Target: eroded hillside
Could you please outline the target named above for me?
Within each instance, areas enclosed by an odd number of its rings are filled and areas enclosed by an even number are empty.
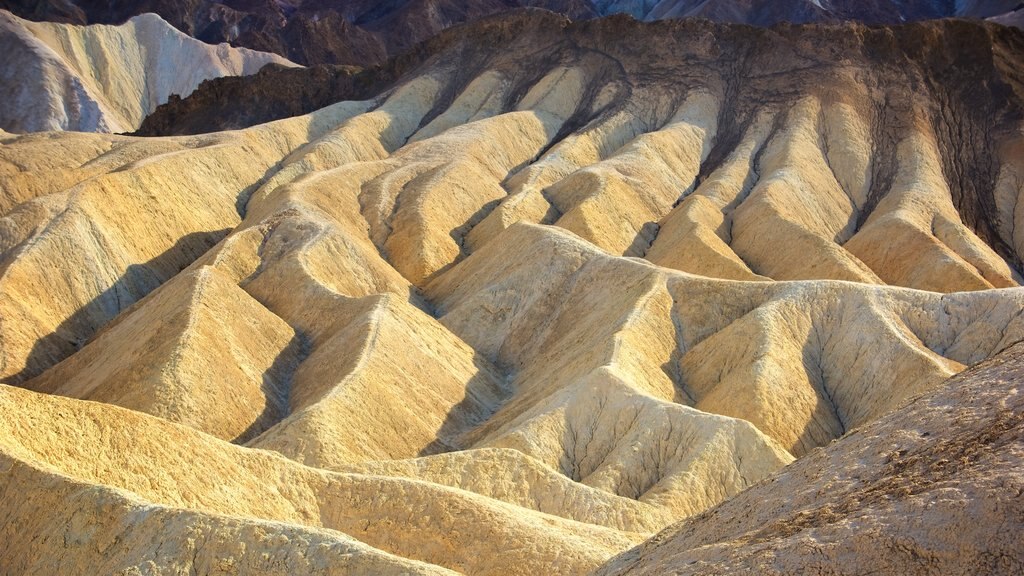
[[[172,95],[187,96],[205,79],[253,74],[269,63],[290,67],[295,65],[277,55],[230,47],[225,44],[211,46],[182,34],[154,14],[139,15],[119,26],[79,26],[25,21],[5,11],[0,11],[0,49],[5,54],[0,69],[0,96],[5,104],[0,109],[0,129],[19,133],[52,130],[68,130],[92,132],[131,132],[138,128],[144,119]]]
[[[957,376],[933,392],[786,469],[783,473],[714,509],[663,531],[640,547],[618,556],[595,574],[603,576],[613,574],[767,574],[825,572],[829,566],[855,564],[857,571],[912,574],[940,570],[946,573],[1014,574],[1024,569],[1019,528],[1022,449],[1021,379],[1023,346],[1019,344],[998,357]]]
[[[794,462],[829,475],[837,447],[817,450],[853,430],[917,425],[904,403],[1024,339],[1023,225],[1024,155],[1021,92],[1024,33],[988,24],[943,22],[882,29],[850,25],[764,30],[691,21],[649,24],[618,18],[575,24],[547,12],[527,11],[451,31],[424,47],[418,60],[382,94],[239,130],[158,138],[69,133],[0,136],[0,402],[6,417],[0,421],[1,563],[17,573],[160,571],[295,573],[586,574],[665,527],[721,504]],[[991,522],[1019,523],[1005,507],[993,510]]]

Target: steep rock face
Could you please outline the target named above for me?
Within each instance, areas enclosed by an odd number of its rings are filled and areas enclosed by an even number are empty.
[[[979,572],[1011,575],[1024,568],[1021,531],[1022,503],[1016,495],[1022,482],[1022,395],[1018,385],[1024,374],[1024,346],[1019,345],[951,380],[938,390],[812,454],[728,502],[666,530],[639,547],[615,558],[595,574],[784,574],[828,571],[828,567],[855,566],[857,571],[910,574]]]
[[[174,95],[145,119],[135,134],[140,136],[197,134],[216,130],[228,130],[244,128],[265,122],[307,114],[340,101],[369,99],[395,83],[399,76],[395,71],[404,69],[398,65],[364,70],[355,67],[322,65],[308,68],[267,66],[250,76],[231,76],[205,80],[190,96],[183,99]]]
[[[79,133],[0,134],[0,410],[0,491],[0,516],[11,518],[0,541],[0,564],[24,571],[238,570],[503,574],[586,574],[670,524],[718,505],[856,429],[866,429],[913,397],[1024,339],[1024,294],[1017,269],[1020,258],[1021,33],[992,25],[948,22],[875,29],[858,26],[759,29],[691,21],[642,24],[624,17],[576,24],[547,12],[528,10],[449,31],[394,67],[386,91],[258,126],[197,136],[143,138]],[[951,515],[956,531],[971,529],[963,516]],[[1014,519],[999,508],[991,524]]]
[[[29,132],[49,130],[70,130],[100,132],[122,132],[135,130],[146,117],[173,94],[187,96],[204,80],[221,76],[253,74],[268,63],[291,65],[288,61],[276,55],[222,45],[210,46],[185,36],[154,15],[137,16],[121,26],[94,26],[86,27],[25,21],[0,10],[0,47],[6,55],[0,73],[0,85],[5,104],[0,114],[0,128],[13,132]]]

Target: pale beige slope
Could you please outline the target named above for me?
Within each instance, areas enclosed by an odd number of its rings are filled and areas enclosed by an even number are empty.
[[[747,198],[758,178],[755,166],[759,154],[772,131],[774,116],[763,112],[751,124],[738,144],[724,161],[686,198],[659,222],[658,234],[644,255],[646,259],[658,265],[705,276],[739,280],[767,280],[754,272],[732,249],[733,214],[737,205]]]
[[[238,447],[184,427],[112,406],[38,394],[5,386],[0,391],[0,403],[5,411],[19,416],[3,420],[2,449],[10,457],[90,483],[126,490],[153,504],[341,531],[383,551],[469,573],[480,574],[531,574],[540,571],[557,574],[582,574],[637,540],[636,536],[541,514],[462,491],[416,481],[373,476],[329,473],[302,466],[269,452]]]
[[[583,71],[575,68],[554,70],[530,88],[514,111],[450,129],[434,137],[409,144],[389,160],[388,171],[364,185],[360,200],[372,237],[393,266],[414,284],[420,285],[456,261],[462,254],[463,235],[485,214],[488,207],[506,196],[502,183],[514,170],[528,163],[547,146],[579,104],[585,80]]]
[[[12,132],[23,133],[29,131],[58,130],[65,127],[87,127],[94,131],[112,132],[117,124],[105,104],[87,89],[78,73],[49,46],[26,27],[27,22],[5,11],[0,11],[0,48],[6,56],[0,70],[0,96],[6,104],[0,112],[0,127]]]
[[[42,576],[63,573],[118,574],[251,573],[286,576],[297,574],[418,574],[429,575],[456,574],[440,567],[412,561],[377,550],[337,531],[283,523],[242,518],[150,503],[123,490],[78,481],[44,467],[21,461],[5,453],[0,455],[0,500],[5,521],[0,530],[0,564],[11,573]]]
[[[943,173],[935,135],[921,128],[907,129],[893,159],[874,156],[868,126],[873,120],[861,107],[804,97],[779,118],[781,124],[763,141],[756,121],[732,156],[660,225],[667,236],[654,242],[652,261],[684,270],[719,277],[746,277],[746,266],[758,274],[780,280],[805,279],[835,279],[890,284],[944,292],[1020,285],[1020,275],[961,221]],[[874,163],[895,163],[897,175],[890,189],[882,191],[881,200],[872,207],[867,201]],[[705,230],[713,228],[725,247]],[[712,265],[697,254],[710,256]]]
[[[480,448],[428,456],[414,459],[371,462],[338,466],[337,471],[413,478],[462,489],[531,509],[569,519],[630,532],[653,532],[666,525],[674,516],[669,510],[629,498],[614,495],[574,481],[537,460],[515,449],[501,448]]]
[[[702,410],[746,418],[798,456],[895,407],[901,400],[937,384],[963,367],[961,363],[943,357],[925,347],[899,317],[904,308],[923,308],[934,314],[937,302],[886,295],[839,286],[804,285],[753,297],[753,309],[729,321],[725,327],[688,347],[679,364],[688,393]],[[985,320],[1001,328],[1011,319],[993,315]],[[722,295],[742,302],[744,296],[720,286]],[[676,284],[675,291],[681,297],[692,294],[693,287]],[[1021,294],[1011,299],[1018,308]]]
[[[455,99],[449,107],[412,135],[409,139],[410,143],[430,138],[452,128],[498,115],[503,112],[508,93],[511,88],[511,81],[505,74],[496,70],[490,70],[473,79]]]
[[[540,159],[515,173],[508,181],[509,196],[467,236],[471,246],[477,248],[516,221],[552,222],[571,230],[612,253],[641,254],[651,239],[648,224],[666,214],[675,201],[687,193],[710,149],[717,128],[718,100],[706,90],[693,90],[684,97],[651,87],[641,89],[620,109],[609,117],[601,117],[592,124],[560,141]]]
[[[390,164],[383,161],[406,141],[432,107],[445,82],[445,75],[419,77],[399,87],[372,110],[345,119],[282,159],[280,169],[263,182],[248,200],[245,221],[204,262],[233,269],[232,275],[260,300],[292,325],[311,334],[338,328],[324,326],[324,318],[303,309],[302,300],[294,297],[296,293],[310,292],[309,298],[320,298],[325,290],[353,299],[380,293],[410,294],[411,286],[382,256],[370,236],[368,223],[360,213],[362,186],[387,170]]]
[[[205,146],[154,155],[85,181],[68,190],[23,203],[0,220],[0,310],[5,321],[0,327],[0,378],[10,382],[23,381],[70,354],[103,324],[197,258],[240,221],[239,207],[253,187],[291,151],[365,109],[368,103],[342,103],[310,115],[225,134],[204,141]],[[166,148],[155,140],[155,150]]]
[[[956,377],[929,394],[793,464],[774,477],[714,509],[665,530],[641,546],[615,558],[596,574],[792,574],[796,573],[1017,574],[1024,565],[1024,508],[1018,494],[1022,484],[1024,399],[1019,388],[1022,371],[1022,348],[1018,346]]]
[[[313,331],[322,320],[297,310],[285,311],[296,304],[288,290],[305,290],[316,284],[341,295],[355,298],[387,292],[409,294],[414,289],[382,254],[392,230],[391,222],[400,211],[398,195],[403,194],[404,179],[418,177],[424,188],[407,191],[414,208],[406,220],[413,239],[397,247],[410,253],[410,265],[430,268],[424,241],[436,247],[439,261],[458,257],[458,246],[444,228],[464,224],[461,216],[482,209],[470,189],[451,198],[445,185],[431,192],[439,182],[488,173],[487,162],[510,162],[501,158],[501,128],[515,128],[518,119],[538,129],[559,119],[554,113],[567,114],[557,94],[541,98],[534,106],[540,112],[524,112],[466,128],[461,134],[446,134],[402,148],[451,80],[444,70],[416,78],[390,93],[379,107],[352,118],[283,159],[281,168],[258,188],[249,201],[245,220],[214,258],[237,264],[239,282],[250,276],[248,289],[291,323]],[[497,138],[493,151],[497,159],[473,152],[473,146]],[[433,210],[431,217],[417,224],[424,203],[435,204],[443,200],[448,203]],[[275,277],[276,281],[256,281],[256,277]],[[429,238],[416,235],[429,233]]]
[[[787,114],[783,126],[765,146],[758,168],[760,178],[745,200],[735,209],[732,228],[732,247],[757,273],[779,280],[810,279],[823,278],[878,283],[876,275],[866,266],[840,248],[842,243],[854,233],[859,207],[839,183],[830,165],[821,137],[822,115],[827,112],[817,99],[807,98],[794,104]],[[866,144],[854,141],[848,144],[862,149]]]
[[[294,376],[288,418],[253,444],[273,449],[308,464],[326,467],[378,458],[405,458],[451,447],[459,431],[482,420],[493,411],[501,396],[501,378],[491,366],[429,316],[404,300],[426,306],[410,293],[412,287],[383,260],[372,243],[359,211],[358,196],[361,181],[380,172],[387,164],[357,161],[361,155],[338,147],[353,135],[341,137],[342,132],[372,121],[365,116],[392,114],[404,109],[425,113],[423,92],[414,83],[398,91],[378,111],[355,118],[296,155],[279,175],[295,168],[294,175],[321,165],[341,164],[339,168],[302,176],[290,184],[267,184],[251,201],[246,223],[198,263],[212,264],[228,272],[249,293],[301,333],[310,343],[310,355]],[[381,139],[402,139],[416,122],[400,116],[401,130]]]
[[[368,298],[365,312],[352,319],[347,326],[327,339],[317,342],[311,354],[295,373],[291,394],[290,416],[254,440],[250,446],[276,451],[311,466],[332,469],[349,462],[398,459],[458,449],[460,433],[484,421],[496,409],[504,394],[501,377],[488,361],[478,357],[474,351],[426,314],[392,295]]]
[[[323,467],[376,458],[406,458],[447,445],[457,430],[487,417],[500,397],[500,378],[487,362],[410,302],[410,286],[381,259],[363,231],[351,232],[351,223],[339,222],[313,207],[283,211],[257,226],[241,229],[196,264],[209,263],[231,275],[244,289],[299,332],[309,343],[309,356],[293,377],[288,418],[255,442],[307,463]],[[293,205],[304,197],[297,193]]]
[[[366,410],[366,385],[373,385],[378,394],[400,394],[411,386],[420,389],[449,379],[452,396],[461,402],[466,382],[472,382],[474,373],[480,370],[482,390],[495,386],[482,384],[493,379],[486,362],[475,357],[465,345],[456,341],[433,357],[444,356],[446,367],[458,377],[442,372],[425,378],[420,357],[408,357],[406,363],[419,369],[396,383],[394,374],[401,376],[386,354],[391,349],[409,350],[424,342],[452,341],[450,334],[441,333],[437,325],[424,333],[425,316],[387,298],[383,299],[388,328],[383,342],[373,344],[371,361],[360,367],[359,374],[350,375],[343,355],[334,354],[336,348],[346,349],[347,337],[330,341],[346,322],[375,328],[380,320],[371,317],[372,322],[347,319],[338,312],[360,306],[336,295],[332,296],[313,287],[319,282],[336,289],[348,271],[359,267],[344,264],[349,259],[336,252],[328,259],[319,253],[309,253],[305,237],[319,246],[324,243],[323,235],[312,226],[314,222],[293,210],[285,217],[273,217],[273,225],[242,229],[201,261],[224,267],[267,305],[304,330],[314,341],[330,343],[319,356],[315,350],[307,365],[316,368],[299,372],[312,377],[297,377],[294,391],[298,399],[303,381],[326,388],[331,377],[312,378],[333,372],[347,379],[329,402],[308,402],[312,407],[267,436],[282,452],[319,465],[335,464],[353,459],[362,460],[374,454],[380,457],[400,457],[414,455],[436,441],[437,432],[443,425],[458,430],[459,411],[450,414],[450,404],[431,402],[411,418],[432,423],[418,445],[404,446],[414,440],[404,428],[399,436],[381,426],[405,421],[401,418],[380,419],[381,411],[404,407],[403,401],[375,402],[372,410]],[[326,174],[292,187],[302,195],[283,189],[255,205],[272,206],[276,196],[307,200],[314,192],[343,183],[344,177]],[[420,317],[415,335],[425,335],[421,340],[392,345],[391,340],[409,335],[399,333],[417,325],[412,319],[396,325],[391,310],[397,307],[406,318],[411,313]],[[463,359],[461,373],[450,369],[460,353]],[[322,450],[313,450],[319,439],[327,439]],[[342,265],[342,269],[322,266],[329,261]],[[383,441],[388,447],[371,450],[372,445]],[[334,214],[344,215],[344,209],[330,206]],[[310,434],[293,433],[297,429],[312,430]],[[346,293],[356,295],[359,289],[353,286]],[[301,443],[302,449],[280,445]],[[454,442],[454,432],[447,431],[449,442]],[[365,314],[378,316],[381,311],[375,309]],[[317,305],[323,297],[325,308]],[[351,236],[339,240],[350,242]]]
[[[542,157],[511,175],[506,184],[508,195],[485,219],[471,229],[466,238],[467,247],[473,249],[480,247],[513,223],[522,220],[536,223],[553,221],[559,214],[545,195],[546,189],[579,169],[601,161],[639,134],[648,131],[651,125],[662,125],[665,120],[649,109],[649,103],[665,97],[639,91],[637,97],[620,110],[609,117],[600,119],[576,132],[568,135],[556,143]]]
[[[225,439],[245,441],[288,416],[286,420],[255,442],[312,465],[328,466],[351,461],[409,457],[454,446],[458,432],[481,421],[494,410],[502,395],[501,379],[491,365],[426,314],[392,294],[359,298],[332,291],[358,264],[338,253],[320,254],[326,242],[310,220],[278,220],[272,228],[254,227],[228,238],[190,270],[182,273],[110,324],[81,351],[27,385],[31,388],[125,405],[192,426]],[[237,410],[224,410],[222,395],[237,403]],[[305,267],[304,262],[336,263],[337,267]],[[296,365],[307,347],[308,356],[300,367]],[[248,294],[232,283],[241,282]],[[211,263],[223,272],[203,266]],[[253,300],[250,293],[271,309]]]
[[[647,223],[655,222],[668,213],[672,206],[692,189],[702,163],[709,154],[717,132],[719,101],[713,94],[695,90],[661,129],[635,138],[609,158],[575,172],[546,190],[546,196],[562,215],[555,224],[573,232],[614,254],[642,256],[653,239],[653,234],[644,228]]]
[[[1,223],[4,295],[16,295],[5,308],[4,378],[17,382],[64,357],[121,308],[153,288],[238,223],[235,211],[254,186],[245,228],[312,209],[298,218],[325,231],[319,252],[359,255],[349,269],[356,297],[383,291],[408,292],[407,281],[422,282],[461,258],[466,247],[475,249],[516,218],[545,219],[553,209],[543,195],[564,178],[592,163],[599,173],[640,154],[632,165],[667,161],[686,168],[677,179],[669,169],[655,179],[666,201],[694,174],[706,152],[689,145],[656,147],[658,132],[631,138],[654,124],[641,116],[658,117],[671,99],[655,99],[651,109],[619,114],[555,145],[536,165],[515,171],[548,142],[554,129],[577,108],[590,80],[576,68],[556,68],[528,91],[517,112],[486,117],[402,147],[424,122],[449,80],[446,72],[438,69],[405,83],[369,114],[372,103],[346,103],[314,115],[198,141],[156,140],[104,158],[102,166],[116,168],[122,157],[157,155],[93,178],[83,167],[53,181],[44,163],[19,179],[18,188],[48,190],[87,178],[71,191],[24,203]],[[761,148],[756,141],[744,154],[755,168],[714,175],[680,204],[696,227],[692,235],[674,233],[651,249],[661,263],[685,267],[704,258],[672,260],[697,244],[719,262],[693,271],[732,278],[756,278],[749,266],[761,244],[774,244],[757,270],[791,261],[821,267],[826,252],[854,267],[839,245],[863,200],[866,185],[863,129],[841,105],[807,99],[783,117],[781,128]],[[579,230],[597,245],[644,247],[655,225],[649,220],[669,208],[615,200],[615,211],[600,209],[579,222],[615,212],[627,225],[619,231],[581,224]],[[971,278],[984,268],[991,278],[1015,274],[954,218],[947,197],[935,232],[963,255],[952,264]],[[37,291],[39,273],[59,256],[95,280],[57,279],[55,290]],[[936,262],[899,251],[898,261],[911,263],[910,285],[939,281]],[[693,112],[683,131],[711,124],[698,93],[683,109]],[[884,270],[886,260],[870,257],[889,243],[861,241],[858,234],[848,245]],[[14,142],[11,158],[53,152],[38,142]],[[716,197],[709,185],[733,187],[701,210],[690,210],[697,198]],[[943,272],[941,290],[978,287]],[[472,226],[501,199],[504,205],[531,206],[523,214],[500,207],[478,226]],[[812,194],[819,179],[832,192],[811,203],[793,194]],[[868,221],[874,237],[889,237],[887,218]],[[823,274],[789,271],[780,276],[850,277],[839,268]],[[760,234],[725,214],[747,212],[744,222],[759,227],[780,219]],[[792,249],[791,235],[812,239],[813,248]],[[733,250],[742,232],[755,248]],[[473,87],[473,91],[503,90],[501,83]],[[765,181],[750,182],[749,172],[773,175]],[[80,249],[67,248],[81,237],[91,239]],[[661,224],[667,235],[673,230],[672,215]],[[621,198],[608,191],[586,199]],[[203,147],[167,154],[179,145]]]
[[[658,269],[608,257],[609,268],[620,262],[639,271],[634,277],[605,278],[607,267],[599,265],[577,270],[577,258],[593,259],[598,250],[565,234],[520,224],[514,226],[429,287],[428,295],[437,297],[443,322],[483,353],[512,370],[512,396],[496,415],[466,436],[475,446],[514,448],[587,485],[664,508],[677,516],[692,514],[735,493],[791,460],[788,454],[745,422],[710,416],[671,402],[678,392],[661,364],[669,361],[675,343],[669,315],[672,303]],[[737,460],[735,446],[750,452]],[[500,258],[501,276],[494,273]],[[454,287],[456,295],[441,296]]]
[[[207,266],[176,275],[73,356],[25,384],[28,389],[119,405],[183,424],[229,441],[245,442],[287,416],[291,377],[303,354],[303,343],[294,330],[233,284],[226,276]]]
[[[352,163],[382,160],[404,145],[431,109],[450,78],[450,71],[440,70],[433,73],[413,78],[383,97],[377,106],[367,106],[365,113],[349,118],[314,138],[282,160],[280,169],[268,178],[252,196],[250,211],[258,214],[263,200],[283,186],[292,182],[309,173],[327,171]]]
[[[489,205],[506,196],[502,182],[512,170],[529,162],[547,145],[578,105],[584,79],[579,69],[558,69],[539,81],[526,93],[515,112],[481,118],[465,126],[457,126],[429,138],[424,135],[405,146],[450,79],[445,72],[419,77],[397,89],[380,108],[355,118],[285,159],[283,168],[262,186],[251,198],[246,225],[252,225],[285,210],[314,208],[343,224],[350,243],[361,242],[367,223],[374,248],[387,258],[387,262],[412,283],[421,283],[462,256],[462,233],[482,217]],[[482,87],[472,82],[460,97],[472,97],[472,92],[496,87],[486,81]],[[449,116],[443,113],[434,120],[446,125],[462,106],[457,99]],[[351,191],[357,190],[359,221],[353,221]]]
[[[892,188],[856,235],[846,243],[846,248],[872,267],[886,282],[937,291],[949,291],[953,287],[960,289],[980,289],[1020,285],[1020,276],[961,222],[943,177],[942,162],[933,134],[922,130],[900,142],[898,148],[899,170]]]
[[[223,76],[253,74],[268,63],[290,66],[294,64],[277,55],[226,45],[211,46],[185,35],[154,14],[139,15],[119,26],[96,25],[78,26],[22,20],[3,11],[0,15],[0,42],[20,55],[4,60],[4,75],[21,75],[40,85],[34,100],[15,94],[0,121],[4,127],[18,131],[68,130],[110,132],[132,131],[140,126],[143,119],[173,94],[187,96],[204,80]]]
[[[144,158],[187,148],[198,148],[216,140],[216,136],[175,139],[146,140],[85,133],[69,133],[49,132],[13,136],[0,143],[0,215],[5,215],[21,202],[65,190],[91,177],[108,173]]]
[[[967,364],[980,361],[1024,335],[1024,290],[947,295],[833,282],[747,283],[712,280],[675,273],[630,260],[610,257],[588,244],[556,228],[515,225],[429,287],[445,325],[476,349],[512,372],[513,396],[485,426],[490,433],[529,412],[540,400],[605,364],[622,366],[630,383],[652,396],[747,420],[798,455],[890,410],[906,398],[934,386]],[[638,336],[630,340],[630,326]]]
[[[666,510],[672,517],[679,518],[695,514],[739,492],[793,460],[788,453],[746,421],[707,414],[685,406],[657,400],[636,391],[631,379],[619,373],[615,364],[600,368],[550,396],[537,401],[527,411],[477,442],[476,446],[513,448],[540,460],[575,481],[612,494],[629,498]]]
[[[510,193],[478,224],[468,219],[467,248],[477,250],[514,222],[555,223],[613,254],[644,256],[661,265],[708,276],[735,279],[829,279],[891,284],[945,292],[1020,285],[1020,274],[962,222],[939,164],[936,136],[909,127],[899,136],[906,139],[892,158],[877,156],[869,127],[875,121],[864,90],[837,100],[807,94],[787,108],[766,107],[753,114],[741,136],[706,175],[700,175],[717,135],[719,103],[713,91],[693,89],[668,120],[657,119],[671,97],[651,92],[647,100],[628,103],[557,143],[538,160],[511,174],[505,187]],[[1002,203],[1012,212],[1019,186],[1011,154],[1003,154]],[[881,202],[869,201],[876,164],[895,165],[898,176],[891,189],[879,191]],[[922,159],[910,151],[920,147]]]
[[[294,378],[292,404],[297,412],[254,442],[254,446],[270,448],[309,464],[341,470],[352,469],[347,463],[375,458],[400,458],[459,446],[461,433],[492,412],[500,395],[496,369],[435,321],[394,296],[354,298],[362,290],[372,290],[375,265],[358,273],[369,277],[362,287],[354,285],[349,270],[358,271],[352,260],[354,252],[311,253],[311,247],[325,244],[325,238],[302,215],[310,211],[292,211],[282,219],[273,218],[273,227],[251,227],[233,235],[199,262],[212,264],[233,274],[249,292],[308,336],[314,349]],[[615,527],[650,530],[670,517],[669,511],[614,498],[602,505],[590,504],[593,497],[581,498],[563,476],[538,510]],[[349,170],[335,170],[280,190],[299,200],[323,195],[322,190],[345,191],[346,177],[366,164],[356,164]],[[491,463],[489,474],[499,486],[524,473],[530,478],[536,477],[535,466],[505,452],[500,460]],[[460,483],[460,487],[498,498],[505,492]],[[345,226],[347,236],[335,236],[351,247],[358,246],[357,231]],[[331,210],[344,218],[343,203]]]

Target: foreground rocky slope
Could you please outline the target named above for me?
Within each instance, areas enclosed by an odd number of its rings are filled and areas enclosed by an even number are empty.
[[[719,505],[802,457],[829,465],[818,448],[886,417],[908,400],[1024,339],[1019,229],[1022,33],[990,25],[951,22],[886,29],[835,27],[763,32],[703,22],[640,24],[624,18],[575,24],[547,12],[529,11],[487,21],[439,37],[384,93],[249,128],[194,136],[146,138],[80,133],[0,134],[0,409],[1,516],[0,563],[16,573],[178,571],[586,574],[672,523]],[[728,71],[729,55],[743,49],[750,69]],[[996,508],[988,521],[1015,523],[1011,509]],[[963,531],[962,516],[943,516]]]
[[[769,574],[826,572],[828,566],[855,566],[858,572],[915,574],[931,572],[1005,574],[1019,573],[1024,567],[1024,538],[1019,529],[1024,510],[1019,497],[1024,457],[1024,405],[1019,384],[1024,376],[1024,345],[1018,344],[1006,352],[950,380],[934,392],[812,454],[729,502],[667,529],[639,547],[612,560],[595,574]]]
[[[253,74],[267,64],[294,65],[279,56],[221,45],[211,46],[183,35],[153,14],[137,16],[120,26],[96,26],[84,27],[26,21],[0,10],[0,48],[5,56],[0,69],[0,97],[5,102],[0,111],[0,128],[12,132],[31,132],[49,130],[70,130],[96,132],[129,132],[138,128],[144,118],[172,95],[188,96],[203,80],[230,75]]]

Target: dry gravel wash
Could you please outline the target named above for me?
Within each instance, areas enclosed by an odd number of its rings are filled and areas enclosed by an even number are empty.
[[[844,459],[831,456],[877,428],[888,442],[927,429],[929,442],[961,442],[973,396],[928,420],[901,404],[1024,339],[1024,289],[1019,288],[1021,135],[1018,125],[963,143],[996,149],[993,186],[966,194],[961,173],[947,178],[947,162],[969,168],[980,151],[949,153],[942,114],[882,125],[852,80],[826,92],[798,83],[799,93],[730,121],[737,102],[718,84],[625,83],[605,75],[614,48],[626,64],[634,46],[604,39],[606,53],[573,49],[526,64],[494,54],[459,61],[459,41],[382,96],[238,131],[155,140],[71,132],[0,137],[0,467],[0,564],[15,573],[352,573],[585,574],[674,522],[728,501],[768,517],[817,493],[815,480],[794,481],[780,504],[745,491],[803,455],[788,476],[899,478],[882,451]],[[973,467],[961,490],[979,489],[968,513],[938,506],[930,524],[997,552],[1019,531],[1019,515],[983,490],[1001,476]],[[845,546],[859,541],[832,531],[827,565],[887,566],[894,548]],[[564,23],[551,15],[529,13],[480,26],[507,26],[558,38]],[[706,560],[739,566],[746,550],[730,543]],[[1017,390],[992,386],[981,397],[1012,404]],[[1010,418],[1004,458],[1014,458],[1019,421]],[[947,555],[911,572],[955,568],[961,560]],[[970,375],[946,390],[979,388]],[[1009,527],[1003,540],[985,536],[1002,522]],[[904,92],[906,111],[928,103]],[[859,485],[843,480],[836,499]]]

